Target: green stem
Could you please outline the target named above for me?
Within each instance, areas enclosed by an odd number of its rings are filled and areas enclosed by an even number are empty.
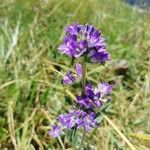
[[[86,79],[86,57],[84,57],[84,59],[82,61],[82,95],[85,95]],[[83,131],[83,135],[79,148],[79,150],[81,150],[82,146],[83,148],[83,143],[85,138],[86,130],[85,125]]]
[[[86,66],[85,57],[82,61],[82,92],[83,96],[85,93],[86,79]]]

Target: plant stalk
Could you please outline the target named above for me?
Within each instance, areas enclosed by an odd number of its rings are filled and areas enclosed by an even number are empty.
[[[86,79],[86,57],[84,57],[82,61],[82,95],[85,95]],[[86,130],[85,125],[83,129],[83,134],[80,145],[79,146],[79,150],[81,150],[82,146],[83,148],[83,143],[85,138]]]
[[[86,81],[86,65],[85,56],[84,59],[82,61],[82,95],[85,95],[85,91]]]

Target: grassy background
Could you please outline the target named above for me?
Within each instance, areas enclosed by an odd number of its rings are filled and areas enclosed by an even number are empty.
[[[110,111],[104,119],[100,127],[87,136],[85,143],[85,149],[90,150],[126,150],[130,149],[145,150],[150,150],[150,72],[149,68],[150,64],[150,19],[146,12],[142,12],[130,6],[119,0],[27,0],[1,0],[0,3],[0,150],[36,150],[61,149],[58,141],[48,136],[48,132],[51,124],[59,113],[64,113],[73,102],[73,88],[70,87],[64,88],[61,83],[62,76],[66,71],[70,69],[70,58],[60,54],[57,49],[62,40],[65,26],[76,21],[83,24],[87,23],[92,24],[102,31],[103,36],[105,36],[107,43],[107,48],[111,55],[112,61],[107,63],[105,67],[98,65],[88,64],[88,76],[91,81],[97,83],[100,81],[106,81],[112,83],[114,86]],[[66,148],[71,149],[71,144],[66,141],[64,143]]]

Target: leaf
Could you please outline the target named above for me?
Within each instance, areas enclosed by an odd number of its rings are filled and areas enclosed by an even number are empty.
[[[100,116],[99,116],[94,120],[98,123],[100,123],[103,119],[104,118],[101,114]]]

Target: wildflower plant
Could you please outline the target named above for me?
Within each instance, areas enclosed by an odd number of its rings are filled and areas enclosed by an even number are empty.
[[[110,94],[113,87],[107,83],[100,83],[96,86],[94,86],[88,81],[86,76],[87,72],[87,63],[99,63],[104,64],[105,62],[110,60],[110,55],[106,49],[106,44],[104,39],[101,34],[94,26],[86,24],[87,25],[79,25],[78,23],[74,23],[74,24],[66,28],[66,33],[64,37],[64,42],[58,48],[62,54],[68,55],[71,59],[75,59],[82,62],[81,64],[77,63],[76,66],[76,72],[72,72],[69,70],[64,77],[62,81],[63,85],[72,85],[77,82],[81,82],[81,91],[76,97],[76,105],[72,107],[68,113],[60,114],[57,118],[57,122],[53,125],[49,134],[50,136],[54,137],[54,138],[69,132],[71,136],[75,136],[77,130],[81,128],[83,129],[83,136],[78,148],[81,149],[86,132],[90,132],[93,128],[97,128],[100,124],[98,117],[100,117],[102,112],[106,109],[110,101]]]

